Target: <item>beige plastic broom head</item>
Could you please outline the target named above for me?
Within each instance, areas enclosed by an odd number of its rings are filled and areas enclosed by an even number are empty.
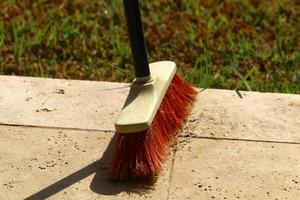
[[[166,93],[169,87],[176,72],[176,63],[169,61],[160,61],[162,62],[151,63],[150,66],[151,79],[147,81],[138,80],[134,80],[132,84],[127,98],[120,114],[115,124],[115,128],[117,132],[123,134],[140,132],[148,129],[152,122]]]

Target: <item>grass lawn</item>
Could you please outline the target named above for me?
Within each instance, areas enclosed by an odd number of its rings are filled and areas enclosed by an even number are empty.
[[[197,87],[205,87],[276,92],[300,93],[300,2],[296,0],[270,0],[266,1],[254,0],[149,0],[141,1],[146,39],[149,55],[151,61],[165,60],[174,60],[179,66],[179,71],[184,78]],[[52,0],[1,0],[0,7],[0,74],[9,74],[33,76],[78,79],[100,80],[129,82],[133,79],[131,55],[129,47],[124,14],[121,0]]]

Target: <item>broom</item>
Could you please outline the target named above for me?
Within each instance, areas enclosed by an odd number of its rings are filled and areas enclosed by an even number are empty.
[[[136,180],[151,179],[160,173],[162,168],[162,164],[168,153],[170,144],[182,127],[183,121],[188,114],[189,109],[196,97],[196,90],[180,78],[176,73],[176,63],[169,61],[165,61],[153,63],[149,65],[146,50],[139,4],[139,0],[123,0],[129,34],[135,69],[136,78],[131,85],[130,91],[122,110],[115,124],[116,132],[116,144],[109,172],[110,178],[114,180]]]

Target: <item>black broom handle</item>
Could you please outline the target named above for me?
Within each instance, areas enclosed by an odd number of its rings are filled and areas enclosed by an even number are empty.
[[[150,77],[150,72],[148,60],[147,53],[144,36],[141,16],[139,4],[139,0],[123,0],[128,29],[131,47],[135,69],[135,74],[137,78],[143,78]]]

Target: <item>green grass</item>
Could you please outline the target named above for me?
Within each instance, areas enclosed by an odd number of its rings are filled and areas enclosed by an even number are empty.
[[[151,61],[166,60],[174,60],[179,66],[179,72],[184,78],[197,87],[206,87],[272,92],[300,93],[300,4],[295,0],[272,0],[268,1],[248,0],[233,1],[235,0],[216,1],[204,0],[200,1],[192,0],[149,0],[141,2],[147,46]],[[128,43],[122,1],[116,0],[92,0],[88,1],[78,0],[66,0],[52,1],[38,0],[34,1],[24,0],[5,0],[0,2],[0,74],[7,74],[61,78],[98,80],[130,82],[133,78],[131,55]]]

